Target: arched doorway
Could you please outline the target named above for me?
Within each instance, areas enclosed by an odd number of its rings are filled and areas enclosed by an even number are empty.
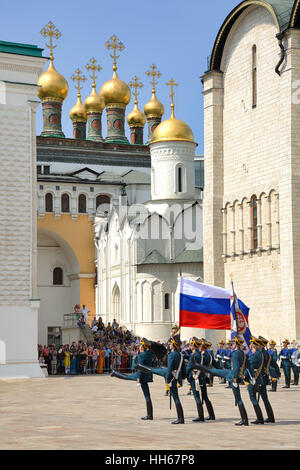
[[[62,237],[51,231],[39,228],[37,237],[38,265],[37,279],[38,297],[40,300],[40,305],[38,317],[38,343],[43,345],[55,342],[54,337],[60,342],[60,335],[59,331],[63,326],[65,314],[69,314],[73,312],[75,304],[80,303],[80,295],[79,264],[76,255],[70,246]]]

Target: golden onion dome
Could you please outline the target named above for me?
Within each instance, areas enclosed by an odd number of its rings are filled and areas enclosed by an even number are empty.
[[[130,89],[126,83],[119,79],[115,70],[112,79],[108,81],[102,86],[100,91],[100,95],[103,99],[106,106],[113,105],[117,105],[124,108],[129,104],[131,98],[131,94]]]
[[[130,127],[144,127],[146,121],[146,117],[145,116],[140,110],[138,107],[137,103],[136,102],[134,108],[132,112],[128,114],[127,119],[127,121]]]
[[[84,106],[87,113],[102,113],[105,106],[105,104],[103,99],[96,91],[95,87],[94,85],[91,93],[89,97],[85,99]]]
[[[171,141],[183,141],[195,143],[194,140],[194,136],[192,131],[190,127],[183,121],[175,118],[173,111],[170,118],[162,122],[158,125],[153,133],[152,137],[151,144],[158,142]]]
[[[81,96],[79,93],[77,96],[77,101],[70,111],[69,115],[72,121],[75,122],[86,122],[87,120],[87,115],[85,107],[81,101]]]
[[[144,113],[148,119],[153,118],[160,118],[163,116],[164,112],[164,106],[158,100],[156,96],[155,91],[152,91],[152,96],[149,102],[145,104],[144,109]]]
[[[52,59],[51,61],[48,70],[41,75],[38,80],[38,86],[40,86],[38,93],[38,95],[41,100],[49,98],[55,99],[61,102],[67,97],[68,93],[68,83],[66,79],[62,75],[57,72],[55,68]]]

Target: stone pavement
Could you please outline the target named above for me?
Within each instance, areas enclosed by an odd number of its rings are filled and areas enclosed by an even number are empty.
[[[130,450],[134,449],[159,450],[187,449],[192,450],[244,450],[248,449],[261,450],[287,450],[300,449],[300,386],[284,390],[279,383],[278,392],[269,394],[277,422],[273,425],[267,424],[261,426],[237,427],[233,424],[239,420],[239,414],[234,402],[232,391],[219,384],[216,378],[214,388],[207,388],[215,410],[216,422],[193,423],[192,419],[196,417],[196,409],[193,397],[187,395],[187,383],[179,391],[185,414],[186,424],[174,426],[170,422],[176,418],[174,403],[169,411],[169,398],[164,396],[164,380],[155,376],[154,383],[150,385],[154,411],[154,421],[143,421],[139,418],[146,414],[144,397],[140,388],[133,382],[125,381],[106,376],[50,377],[43,379],[0,381],[0,428],[1,432],[0,449],[63,449],[67,450],[80,449],[95,449]],[[245,387],[241,388],[250,421],[254,419],[254,412]]]

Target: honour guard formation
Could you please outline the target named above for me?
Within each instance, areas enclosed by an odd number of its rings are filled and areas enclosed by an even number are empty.
[[[196,423],[216,420],[213,406],[208,396],[207,388],[213,385],[212,377],[216,376],[221,379],[221,384],[228,383],[233,393],[235,406],[239,408],[240,420],[235,426],[249,426],[248,415],[241,394],[241,388],[245,385],[257,419],[250,424],[261,425],[268,423],[275,423],[275,416],[268,395],[267,385],[271,385],[270,392],[276,392],[278,382],[281,376],[280,368],[282,367],[286,385],[281,388],[290,388],[291,371],[295,372],[293,385],[298,385],[300,362],[300,350],[295,340],[291,341],[293,348],[288,348],[290,341],[285,339],[281,351],[277,355],[276,342],[261,336],[257,337],[251,336],[249,343],[250,347],[247,353],[242,350],[244,339],[235,334],[232,341],[225,343],[228,348],[224,349],[224,342],[220,341],[215,355],[210,354],[211,342],[203,338],[192,337],[184,348],[180,338],[180,328],[176,325],[173,329],[166,347],[159,343],[153,342],[143,338],[136,366],[137,373],[126,375],[113,370],[111,376],[126,380],[137,381],[141,387],[146,400],[147,414],[142,420],[153,420],[153,410],[148,383],[153,382],[153,374],[163,377],[170,393],[170,407],[173,399],[177,414],[177,419],[172,424],[185,424],[183,408],[179,396],[179,389],[183,386],[185,378],[192,391],[196,406],[197,416],[192,421]],[[161,361],[166,357],[166,367],[153,367],[156,358]],[[266,414],[265,419],[260,404],[260,397],[263,402]],[[204,416],[204,403],[209,416]]]

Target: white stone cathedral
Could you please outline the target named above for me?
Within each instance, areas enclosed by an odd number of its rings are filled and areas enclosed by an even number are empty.
[[[127,207],[125,194],[121,199],[121,203],[108,214],[103,213],[101,217],[96,217],[96,237],[98,249],[97,270],[98,275],[97,300],[97,314],[106,322],[115,319],[139,336],[145,336],[154,340],[166,340],[169,336],[172,324],[179,321],[179,281],[181,276],[196,280],[202,280],[202,203],[195,191],[195,144],[193,134],[188,125],[175,117],[173,107],[171,117],[160,124],[155,130],[150,144],[151,160],[151,199],[143,204]],[[182,336],[189,337],[193,332],[186,328]]]

